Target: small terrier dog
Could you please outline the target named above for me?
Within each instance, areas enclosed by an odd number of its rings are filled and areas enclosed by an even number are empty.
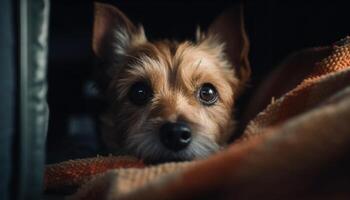
[[[180,42],[167,40],[149,41],[146,37],[142,26],[135,26],[121,11],[110,5],[95,2],[95,14],[92,44],[98,63],[98,78],[97,83],[102,95],[106,100],[108,107],[102,116],[102,138],[110,152],[117,154],[123,154],[134,155],[149,162],[179,161],[204,158],[224,147],[233,131],[235,126],[233,114],[235,99],[245,84],[250,74],[250,69],[247,57],[248,51],[248,41],[244,31],[241,6],[234,7],[221,15],[214,21],[205,34],[198,30],[196,34],[196,41],[188,41]]]

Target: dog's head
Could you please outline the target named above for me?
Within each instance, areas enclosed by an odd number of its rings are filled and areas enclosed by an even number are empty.
[[[109,5],[97,3],[95,7],[95,16],[93,36],[93,50],[99,61],[98,73],[102,74],[98,82],[101,92],[107,99],[109,106],[103,116],[103,139],[112,152],[132,154],[149,161],[182,160],[188,160],[205,157],[216,151],[226,143],[234,128],[233,111],[235,98],[242,88],[250,73],[249,65],[247,61],[248,42],[243,29],[241,7],[236,7],[227,11],[216,19],[206,34],[197,31],[196,41],[177,42],[166,40],[148,42],[142,27],[133,25],[127,17],[116,8]]]

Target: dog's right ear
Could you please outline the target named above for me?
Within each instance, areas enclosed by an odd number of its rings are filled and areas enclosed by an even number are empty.
[[[224,42],[225,46],[224,50],[226,55],[229,59],[233,66],[240,81],[239,91],[241,90],[249,79],[250,77],[251,71],[248,59],[249,43],[248,37],[245,30],[244,26],[244,22],[243,5],[239,4],[233,6],[226,10],[219,16],[218,16],[210,26],[208,32],[209,36],[217,37],[220,41],[220,42]],[[198,38],[202,37],[199,33]]]
[[[105,59],[112,59],[116,57],[125,55],[127,53],[128,49],[135,45],[146,42],[146,38],[142,27],[137,27],[119,10],[114,6],[102,3],[94,3],[94,17],[93,32],[92,45],[94,53],[98,58]]]

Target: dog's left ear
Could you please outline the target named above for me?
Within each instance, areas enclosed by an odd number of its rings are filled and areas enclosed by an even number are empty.
[[[96,71],[94,74],[96,78],[97,86],[100,91],[104,91],[108,86],[112,77],[120,68],[123,64],[124,59],[128,56],[128,51],[138,45],[144,44],[147,40],[142,26],[136,26],[117,8],[108,4],[94,2],[94,22],[93,26],[92,49],[96,58]]]
[[[143,43],[147,40],[142,26],[137,27],[117,8],[113,6],[108,4],[94,2],[94,19],[93,32],[92,45],[94,53],[98,58],[106,59],[109,57],[116,57],[123,56],[131,46]]]
[[[208,32],[208,36],[218,37],[219,41],[224,43],[224,52],[228,58],[235,69],[237,75],[240,81],[240,90],[245,84],[250,77],[251,71],[250,66],[248,58],[249,44],[248,38],[246,34],[244,26],[243,5],[239,4],[225,11],[218,17],[214,21],[210,26]]]

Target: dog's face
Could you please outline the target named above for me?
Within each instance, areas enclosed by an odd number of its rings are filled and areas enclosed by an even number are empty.
[[[112,152],[136,155],[147,161],[189,160],[206,157],[219,150],[227,141],[234,128],[233,111],[235,97],[249,74],[249,69],[246,61],[246,57],[241,54],[244,48],[242,35],[235,36],[241,38],[239,55],[237,60],[232,59],[228,54],[229,47],[224,43],[214,31],[206,35],[197,32],[197,42],[174,42],[166,40],[151,42],[147,40],[142,27],[137,28],[118,10],[111,6],[103,4],[96,4],[94,29],[93,46],[95,53],[100,60],[99,73],[104,74],[100,78],[100,88],[109,105],[103,116],[103,139]],[[218,23],[214,23],[213,27],[218,27],[222,20]],[[230,49],[237,50],[237,46]],[[238,64],[240,68],[233,66]],[[237,35],[237,31],[233,32]]]

